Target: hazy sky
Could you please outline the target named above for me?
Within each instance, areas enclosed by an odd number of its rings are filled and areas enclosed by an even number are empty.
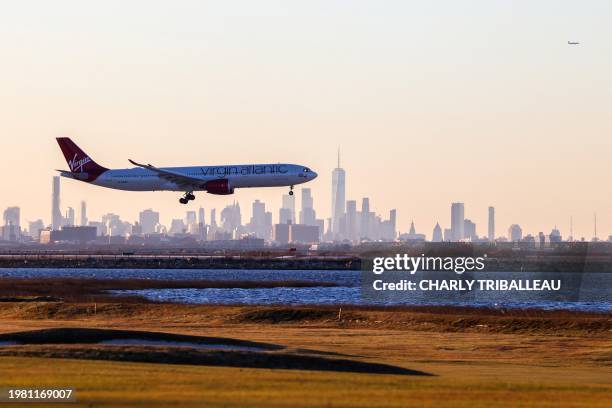
[[[430,235],[435,222],[449,226],[451,201],[465,201],[467,217],[476,222],[479,235],[486,234],[487,205],[497,207],[497,235],[505,235],[510,223],[520,223],[526,232],[549,231],[555,223],[567,235],[570,214],[574,217],[575,236],[591,237],[593,212],[597,211],[599,236],[612,234],[612,196],[610,164],[612,139],[612,3],[608,1],[262,1],[57,1],[4,1],[0,13],[0,181],[0,209],[10,205],[22,206],[22,223],[42,217],[50,223],[52,170],[67,168],[54,137],[70,136],[99,163],[108,167],[129,167],[128,158],[163,166],[290,161],[308,165],[320,174],[311,184],[318,216],[330,215],[331,175],[338,145],[342,146],[342,164],[347,172],[347,200],[370,196],[374,210],[387,216],[390,208],[398,208],[399,229],[405,232],[413,218],[419,231]],[[284,188],[240,190],[233,196],[220,197],[201,193],[188,207],[178,204],[179,192],[141,193],[115,191],[63,179],[62,206],[78,207],[81,199],[88,201],[90,220],[112,211],[133,222],[141,209],[150,207],[162,212],[162,223],[183,216],[186,209],[221,207],[235,199],[242,204],[244,221],[248,221],[252,199],[261,198],[271,207],[276,222]],[[580,46],[567,46],[567,40],[580,41]]]

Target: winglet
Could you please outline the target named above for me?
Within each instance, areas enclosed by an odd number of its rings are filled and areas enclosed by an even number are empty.
[[[130,159],[128,159],[129,162],[134,165],[140,167],[150,169],[155,169],[155,167],[150,164],[145,165],[143,164],[138,163]]]

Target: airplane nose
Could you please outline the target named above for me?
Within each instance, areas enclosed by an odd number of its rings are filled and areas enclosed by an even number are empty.
[[[310,172],[312,173],[312,179],[314,179],[319,175],[315,172],[314,171]]]

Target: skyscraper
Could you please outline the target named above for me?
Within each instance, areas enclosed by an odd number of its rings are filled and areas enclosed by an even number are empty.
[[[272,238],[273,221],[272,212],[268,211],[266,211],[265,216],[264,239],[267,240],[271,240]]]
[[[477,238],[476,228],[476,224],[470,220],[465,218],[464,223],[464,238],[470,239],[470,241],[475,241]]]
[[[216,209],[212,208],[214,209],[211,209],[211,216],[210,214],[211,219],[210,224],[216,228],[217,227],[216,216]]]
[[[221,223],[222,229],[226,232],[232,233],[232,235],[238,234],[242,224],[241,211],[239,203],[235,202],[231,205],[226,206],[220,213]]]
[[[258,238],[269,239],[271,234],[272,224],[272,217],[270,212],[266,212],[265,203],[259,200],[255,200],[252,205],[252,215],[249,226],[251,232],[255,234]]]
[[[198,211],[198,224],[203,225],[203,227],[206,223],[205,222],[205,209],[201,207],[200,207]]]
[[[517,242],[521,240],[522,238],[522,231],[521,227],[517,224],[513,224],[509,227],[508,232],[508,237],[509,241],[513,242]]]
[[[9,207],[4,210],[3,217],[4,226],[8,226],[11,225],[16,227],[20,227],[20,208],[15,206],[13,207]]]
[[[88,221],[87,216],[87,212],[86,203],[85,201],[81,201],[81,206],[80,221],[80,225],[83,226],[87,226]]]
[[[341,221],[345,213],[345,171],[340,166],[340,153],[338,149],[338,157],[337,168],[334,169],[332,173],[332,212],[331,210],[332,218],[332,222],[331,227],[332,237],[334,240],[341,239]]]
[[[20,207],[9,207],[4,211],[3,216],[4,225],[2,228],[2,234],[1,238],[8,241],[15,241],[19,240],[21,235],[20,220]]]
[[[345,237],[351,241],[355,241],[359,240],[359,221],[357,217],[357,206],[355,200],[350,200],[346,202],[346,219],[347,237]]]
[[[408,233],[404,233],[399,236],[400,240],[405,241],[413,242],[418,241],[425,241],[425,234],[421,234],[416,232],[416,229],[413,221],[411,221],[411,224]]]
[[[152,234],[156,232],[156,227],[159,223],[159,213],[154,211],[151,209],[147,209],[139,213],[139,220],[142,230],[142,234]]]
[[[185,223],[187,230],[188,233],[193,235],[197,235],[199,231],[198,226],[197,219],[197,215],[196,211],[190,210],[192,211],[186,211],[185,219]]]
[[[393,240],[396,238],[397,234],[397,226],[396,228],[397,220],[397,211],[396,209],[392,209],[391,211],[390,209],[390,216],[389,220],[390,230],[391,239]]]
[[[39,219],[39,220],[34,221],[29,223],[28,231],[30,236],[31,237],[35,240],[39,240],[40,232],[42,230],[45,228],[43,221]]]
[[[360,228],[360,232],[361,238],[370,238],[370,215],[371,217],[370,211],[369,198],[365,196],[362,200],[361,213]]]
[[[201,207],[200,207],[198,211],[198,240],[201,241],[205,241],[207,238],[205,219],[205,209]]]
[[[445,228],[443,232],[443,236],[444,240],[445,241],[449,242],[453,240],[452,231],[450,228]]]
[[[291,210],[287,208],[280,208],[279,211],[279,224],[292,224],[292,217]]]
[[[59,230],[63,223],[63,219],[62,214],[60,208],[60,176],[53,176],[52,195],[52,230]]]
[[[193,224],[197,224],[197,216],[195,211],[191,210],[190,211],[186,211],[185,218],[185,224],[189,226],[189,225]]]
[[[187,231],[187,227],[182,219],[172,219],[170,228],[168,232],[169,234],[174,235],[179,235],[184,233]]]
[[[207,240],[211,240],[215,239],[215,237],[218,227],[217,229],[216,213],[216,209],[212,208],[210,212],[210,227],[208,233]]]
[[[286,223],[280,223],[275,225],[274,232],[274,241],[281,245],[285,245],[288,244],[289,240],[289,232],[291,225],[290,225]]]
[[[433,230],[432,237],[432,242],[439,242],[443,241],[442,230],[438,222],[436,224]]]
[[[125,224],[121,220],[119,215],[111,213],[103,215],[101,221],[106,226],[107,232],[109,236],[121,236],[125,234],[127,229]]]
[[[301,207],[299,223],[305,225],[316,225],[316,215],[315,211],[313,207],[313,200],[310,188],[301,188]]]
[[[70,207],[68,207],[66,214],[64,225],[71,226],[75,226],[75,212],[74,208]]]
[[[465,236],[464,231],[464,204],[458,202],[456,203],[452,203],[451,208],[451,229],[452,237],[453,241],[458,241],[462,240]]]
[[[264,223],[265,217],[265,203],[257,199],[253,202],[252,207],[252,211],[251,224],[253,224],[260,225]]]
[[[550,242],[553,243],[557,243],[562,242],[562,236],[560,232],[557,228],[555,224],[555,227],[552,229],[550,235],[549,233]]]
[[[488,206],[488,240],[492,243],[495,239],[495,211],[494,207],[490,206],[489,208]]]
[[[293,223],[297,223],[296,217],[295,214],[295,195],[284,194],[282,197],[282,209],[286,209],[290,211],[289,216],[292,224]],[[287,212],[284,213],[287,214]]]

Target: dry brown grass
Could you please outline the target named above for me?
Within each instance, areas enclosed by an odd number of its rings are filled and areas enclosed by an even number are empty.
[[[129,319],[141,321],[149,320],[157,322],[176,322],[182,325],[208,326],[213,325],[273,325],[353,329],[398,330],[451,332],[502,333],[521,333],[528,334],[589,336],[596,335],[606,336],[612,334],[612,315],[606,314],[559,311],[472,309],[466,308],[438,307],[377,308],[353,306],[334,307],[236,306],[198,305],[163,303],[138,303],[133,300],[119,303],[115,297],[111,303],[104,299],[100,302],[14,302],[0,303],[0,319],[47,320],[84,319],[94,322],[112,323],[114,319],[122,320]]]
[[[184,335],[221,337],[279,345],[289,353],[388,365],[434,374],[422,376],[260,368],[83,360],[47,358],[57,356],[70,357],[63,346],[56,345],[56,354],[47,346],[30,346],[31,357],[0,356],[0,377],[6,386],[72,385],[77,387],[78,406],[215,406],[238,407],[273,406],[311,407],[432,406],[470,407],[489,406],[570,406],[607,407],[612,397],[612,326],[610,315],[558,312],[479,310],[451,308],[379,308],[343,307],[340,317],[338,307],[274,307],[120,303],[81,303],[37,302],[0,304],[0,333],[62,327],[90,327],[175,333]],[[72,345],[87,359],[87,347]]]

